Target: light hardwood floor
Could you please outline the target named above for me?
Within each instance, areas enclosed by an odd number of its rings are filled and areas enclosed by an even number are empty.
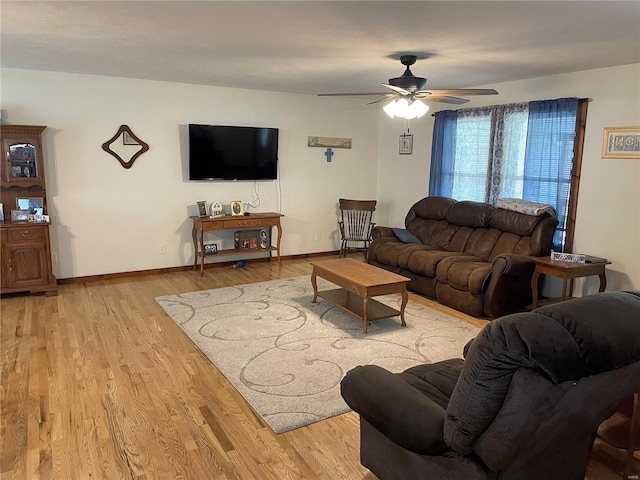
[[[60,285],[58,297],[26,296],[1,298],[0,476],[3,480],[42,479],[168,479],[205,480],[324,479],[375,480],[375,476],[359,464],[359,418],[352,412],[276,436],[220,373],[153,300],[158,296],[311,274],[311,265],[307,259],[284,260],[281,269],[276,263],[252,262],[244,269],[208,268],[203,278],[194,271],[89,281]],[[589,469],[589,480],[614,480],[623,455],[596,446]],[[427,300],[423,302],[481,326],[485,323]]]

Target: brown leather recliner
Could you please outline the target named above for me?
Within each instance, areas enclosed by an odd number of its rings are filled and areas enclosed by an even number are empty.
[[[382,480],[427,479],[582,480],[599,424],[613,414],[620,402],[637,388],[640,375],[640,291],[601,293],[503,317],[487,324],[475,339],[467,345],[465,358],[417,366],[397,375],[372,365],[358,367],[348,372],[341,385],[342,395],[349,406],[361,416],[361,462]]]
[[[376,226],[372,234],[373,239],[368,254],[368,263],[411,278],[408,288],[437,299],[441,303],[474,316],[497,317],[518,311],[532,302],[531,281],[535,266],[531,256],[546,256],[550,254],[553,236],[559,220],[547,213],[536,216],[498,208],[486,203],[455,200],[443,197],[426,197],[412,206],[405,219],[406,230],[415,238],[415,243],[402,239],[392,228]]]

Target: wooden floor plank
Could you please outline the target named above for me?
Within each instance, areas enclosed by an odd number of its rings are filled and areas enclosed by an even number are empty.
[[[307,259],[284,260],[282,264],[251,261],[246,268],[207,268],[203,275],[190,271],[60,284],[57,297],[11,295],[0,299],[0,342],[2,363],[0,370],[0,476],[5,480],[61,479],[118,479],[145,480],[174,478],[228,480],[275,479],[342,480],[375,480],[375,476],[359,464],[359,418],[352,412],[276,436],[230,383],[155,302],[157,296],[238,285],[311,274],[312,267]],[[624,454],[597,441],[587,475],[588,480],[618,480]],[[413,294],[411,299],[481,327],[486,323]]]

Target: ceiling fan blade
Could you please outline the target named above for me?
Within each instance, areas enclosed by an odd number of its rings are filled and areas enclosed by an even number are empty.
[[[469,100],[464,98],[449,96],[433,96],[429,95],[424,97],[420,97],[425,101],[430,102],[435,102],[451,104],[460,105],[469,102]]]
[[[418,94],[424,94],[436,96],[455,96],[462,95],[466,96],[471,95],[496,95],[499,93],[494,89],[436,89],[432,90],[427,89],[416,92]]]
[[[325,93],[317,94],[317,96],[360,96],[389,95],[389,92],[370,92],[368,93]]]
[[[369,105],[380,103],[383,102],[390,100],[395,97],[397,96],[393,94],[387,94],[387,96],[383,98],[378,99],[368,103],[366,104]]]
[[[412,92],[409,91],[399,87],[392,85],[383,83],[382,85],[395,91],[396,92],[406,96],[411,95]]]

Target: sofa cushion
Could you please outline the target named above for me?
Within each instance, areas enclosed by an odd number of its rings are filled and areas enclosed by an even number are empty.
[[[439,262],[437,267],[436,274],[439,283],[449,284],[449,272],[452,266],[458,263],[463,262],[481,262],[481,259],[472,255],[460,254],[461,255],[451,256],[443,259]]]
[[[448,281],[449,285],[457,290],[463,291],[467,291],[475,295],[482,293],[490,277],[492,265],[487,262],[460,262],[452,265],[448,273]]]
[[[405,226],[409,226],[417,217],[427,219],[441,220],[445,219],[449,210],[457,201],[453,199],[445,197],[425,197],[413,205],[409,211],[405,219]]]
[[[514,233],[518,235],[531,235],[540,221],[549,217],[549,214],[544,214],[540,216],[529,215],[522,213],[497,208],[492,213],[489,220],[489,224],[493,227],[497,229]]]
[[[489,204],[485,203],[466,201],[462,201],[452,205],[447,214],[447,219],[450,223],[461,226],[480,227],[482,228],[490,226],[489,221],[491,214],[497,209]]]
[[[394,234],[401,242],[406,243],[410,243],[421,244],[422,242],[414,235],[409,231],[405,229],[397,228],[391,228]]]
[[[478,257],[484,261],[488,261],[491,254],[494,250],[494,248],[503,233],[499,230],[491,228],[486,230],[480,229],[473,233],[482,232],[482,234],[474,236],[476,241],[472,245],[468,245],[471,249],[467,248],[467,252]]]
[[[436,269],[439,262],[443,259],[452,256],[456,256],[460,255],[459,252],[450,252],[439,250],[421,250],[413,252],[409,257],[406,268],[411,271],[417,274],[432,277],[436,277]]]

